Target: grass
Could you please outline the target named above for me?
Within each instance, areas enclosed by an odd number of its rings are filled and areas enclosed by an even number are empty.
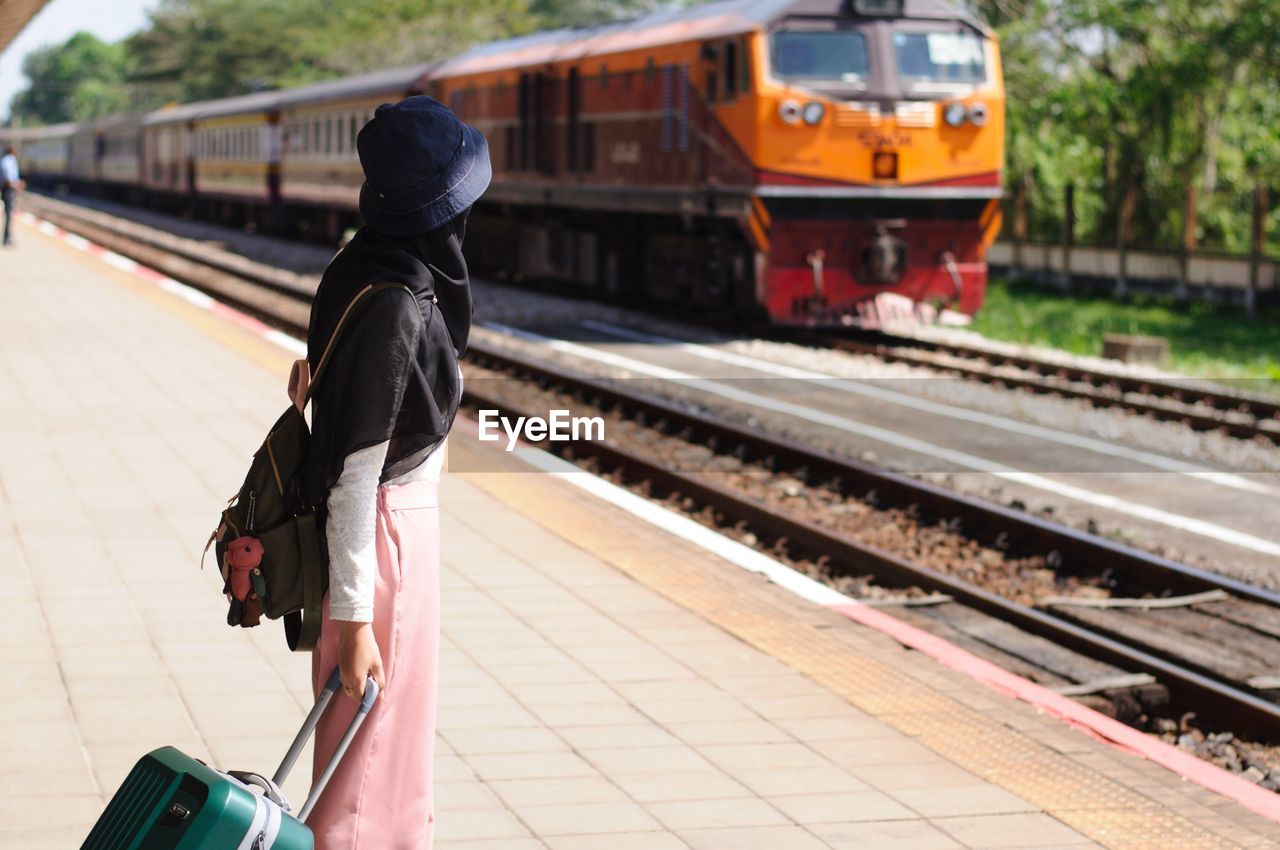
[[[1248,321],[1239,308],[1199,303],[1179,305],[1168,298],[1138,297],[1124,303],[1104,297],[1068,295],[1028,282],[992,278],[985,303],[971,329],[991,338],[1018,343],[1053,347],[1080,354],[1100,355],[1104,332],[1163,336],[1169,341],[1169,368],[1187,375],[1257,384],[1256,388],[1274,393],[1280,388],[1280,308],[1263,311],[1256,320]]]

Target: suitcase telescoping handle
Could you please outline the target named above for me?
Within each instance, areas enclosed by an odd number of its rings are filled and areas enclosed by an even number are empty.
[[[314,784],[297,818],[304,822],[325,788],[367,715],[376,702],[379,692],[377,685],[370,676],[366,681],[364,694],[360,707],[337,747],[332,757]],[[278,786],[282,784],[290,773],[322,715],[341,683],[340,670],[335,668],[277,771],[271,779]]]

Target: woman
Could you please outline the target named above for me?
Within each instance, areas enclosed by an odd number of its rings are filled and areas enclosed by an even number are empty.
[[[439,527],[436,491],[444,455],[443,446],[462,394],[458,359],[466,348],[472,313],[467,267],[461,251],[468,211],[488,185],[491,173],[484,136],[430,97],[413,97],[395,105],[382,105],[356,138],[365,180],[359,197],[364,226],[326,269],[313,302],[308,339],[308,360],[313,372],[340,319],[358,293],[373,283],[392,282],[406,286],[379,291],[355,308],[312,397],[312,440],[308,470],[309,499],[327,504],[326,535],[330,559],[330,581],[319,642],[313,656],[313,686],[317,695],[335,665],[339,666],[345,697],[327,712],[317,729],[314,768],[317,775],[329,759],[363,695],[366,676],[372,676],[383,692],[308,820],[318,850],[428,850],[434,821],[431,789],[439,632]]]

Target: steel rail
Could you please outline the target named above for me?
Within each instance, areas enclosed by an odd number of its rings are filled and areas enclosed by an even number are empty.
[[[1164,592],[1191,593],[1219,589],[1243,599],[1280,608],[1280,593],[1223,576],[992,503],[953,492],[922,481],[703,414],[697,414],[672,402],[620,388],[606,379],[576,374],[548,364],[532,362],[474,341],[467,355],[480,365],[493,364],[502,370],[522,373],[542,381],[573,388],[574,393],[644,414],[653,421],[666,420],[674,430],[689,430],[691,441],[746,447],[737,456],[753,456],[767,466],[783,466],[805,470],[811,482],[836,482],[844,493],[879,507],[915,508],[927,516],[946,521],[958,519],[962,534],[1000,548],[1045,557],[1068,573],[1097,575],[1109,573],[1125,592]]]
[[[1093,406],[1118,408],[1163,421],[1177,422],[1198,431],[1218,431],[1239,439],[1263,440],[1280,445],[1280,428],[1262,427],[1262,422],[1280,423],[1280,403],[1153,379],[1119,375],[1020,356],[999,354],[974,347],[876,334],[864,338],[842,335],[805,333],[797,338],[812,340],[818,346],[873,356],[888,362],[898,362],[956,374],[986,383],[1089,401]],[[1224,413],[1235,413],[1253,417],[1253,422],[1233,420],[1191,408],[1198,403]],[[988,365],[983,367],[956,362],[941,362],[920,352],[948,354],[966,361],[980,361]],[[1013,375],[991,371],[999,366],[1010,366],[1032,374]],[[1128,394],[1151,396],[1167,404],[1131,398]]]
[[[719,511],[726,517],[722,526],[744,521],[756,534],[775,539],[785,538],[789,546],[815,558],[823,556],[853,574],[871,573],[878,578],[948,594],[959,602],[1087,656],[1121,668],[1154,674],[1184,705],[1194,705],[1199,717],[1246,739],[1270,742],[1280,740],[1280,706],[1183,664],[1121,642],[1038,609],[1027,606],[875,547],[837,535],[804,519],[784,514],[704,480],[698,479],[621,448],[596,441],[578,441],[548,449],[561,455],[568,449],[576,457],[591,457],[606,469],[621,469],[634,481],[645,481],[666,495],[678,494]],[[464,403],[512,416],[537,416],[543,412],[517,408],[497,395],[487,394],[471,380],[464,391]]]

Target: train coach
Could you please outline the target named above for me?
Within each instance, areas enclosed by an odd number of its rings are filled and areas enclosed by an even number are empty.
[[[495,178],[469,224],[468,253],[478,271],[509,279],[553,281],[624,301],[672,305],[713,315],[800,325],[854,323],[882,293],[973,314],[982,303],[986,284],[985,251],[998,232],[1003,153],[1004,98],[997,42],[984,25],[942,0],[722,0],[614,25],[546,32],[480,46],[443,63],[391,70],[287,90],[166,108],[144,116],[24,132],[23,160],[34,181],[199,212],[221,220],[276,230],[310,231],[330,240],[356,221],[360,174],[354,136],[378,104],[421,91],[433,95],[483,131],[489,141]]]
[[[556,279],[604,293],[792,324],[851,323],[866,303],[885,291],[969,313],[979,309],[986,286],[985,250],[998,232],[1003,150],[1003,89],[996,41],[980,22],[938,0],[726,0],[603,28],[542,33],[476,48],[432,70],[420,85],[484,131],[490,142],[496,178],[468,227],[478,263],[489,272]]]

